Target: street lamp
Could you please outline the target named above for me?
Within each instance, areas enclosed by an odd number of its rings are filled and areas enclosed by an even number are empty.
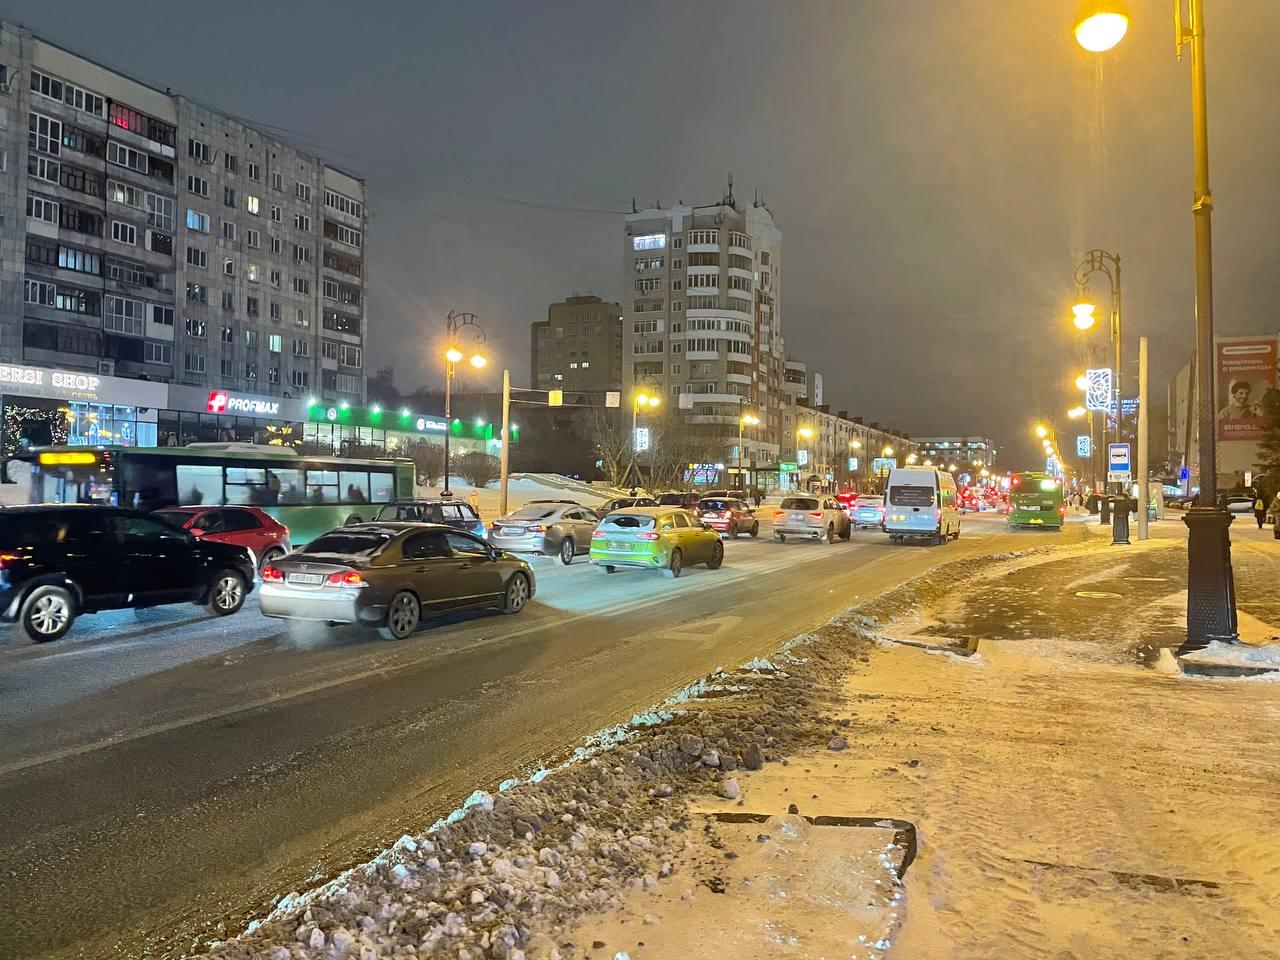
[[[918,455],[914,453],[909,453],[905,459],[907,464],[914,464],[919,460]]]
[[[444,486],[442,496],[450,496],[450,436],[452,424],[451,407],[452,381],[456,375],[456,365],[466,356],[457,344],[459,335],[465,332],[473,336],[477,347],[485,342],[486,336],[474,313],[456,313],[451,310],[446,319],[447,347],[444,354],[446,378],[445,389],[445,415],[446,427],[444,435]],[[471,354],[470,363],[476,369],[483,368],[488,361],[478,349]]]
[[[1179,54],[1184,43],[1190,46],[1191,63],[1194,187],[1192,208],[1195,240],[1195,354],[1200,490],[1197,504],[1183,515],[1189,529],[1188,564],[1187,636],[1179,652],[1188,652],[1205,648],[1212,640],[1239,641],[1229,535],[1232,517],[1217,501],[1216,452],[1213,369],[1214,345],[1211,224],[1212,200],[1209,182],[1206,63],[1203,0],[1188,0],[1188,23],[1183,25],[1179,3],[1175,20],[1176,41]],[[1088,50],[1107,50],[1125,35],[1115,18],[1123,17],[1127,29],[1128,14],[1119,0],[1102,0],[1083,9],[1076,25],[1077,40]],[[1096,17],[1109,14],[1111,27],[1105,29]]]
[[[1088,387],[1088,378],[1086,374],[1082,373],[1075,378],[1074,384],[1076,388],[1082,391],[1087,391]]]
[[[744,427],[749,426],[758,426],[760,422],[759,418],[752,414],[744,412],[739,418],[738,431],[738,445],[737,449],[738,457],[737,471],[738,475],[738,482],[742,484],[741,489],[745,492],[747,487],[743,483],[743,457]]]
[[[1078,303],[1072,307],[1073,315],[1073,322],[1076,328],[1082,331],[1090,330],[1097,320],[1094,315],[1095,307],[1092,303]]]
[[[1035,434],[1037,437],[1042,439],[1048,436],[1049,431],[1047,427],[1042,424],[1037,424],[1034,429]]]
[[[1084,49],[1095,53],[1104,52],[1117,45],[1126,34],[1130,19],[1125,4],[1116,0],[1086,0],[1078,13],[1074,31],[1077,41]]]
[[[1114,347],[1114,410],[1115,420],[1114,441],[1120,443],[1120,421],[1122,390],[1121,349],[1121,266],[1120,255],[1099,249],[1089,251],[1075,269],[1075,279],[1078,291],[1082,294],[1087,291],[1090,275],[1099,273],[1107,277],[1110,284],[1112,299],[1110,325],[1110,334]],[[1083,331],[1093,327],[1092,305],[1080,304],[1072,310],[1078,310],[1083,306],[1089,306],[1090,317],[1087,325],[1081,326],[1079,313],[1075,325]]]
[[[1078,419],[1086,415],[1087,411],[1083,406],[1077,406],[1068,410],[1067,413],[1068,417],[1072,419]]]
[[[882,449],[882,456],[887,457],[892,457],[894,454],[893,446],[887,445]]]
[[[633,417],[632,426],[632,444],[633,458],[632,462],[634,472],[633,487],[638,485],[639,475],[638,458],[635,458],[638,435],[638,413],[641,408],[655,410],[662,402],[661,395],[656,392],[650,393],[641,390],[633,395],[632,402]]]

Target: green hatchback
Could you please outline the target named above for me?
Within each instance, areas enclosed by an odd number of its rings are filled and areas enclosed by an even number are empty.
[[[663,570],[669,577],[678,577],[686,566],[704,562],[709,569],[718,569],[723,562],[724,546],[719,534],[690,512],[680,507],[636,507],[615,511],[602,519],[593,534],[589,562],[603,566],[609,574],[621,567]]]

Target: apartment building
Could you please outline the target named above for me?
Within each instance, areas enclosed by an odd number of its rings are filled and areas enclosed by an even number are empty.
[[[977,436],[940,436],[936,437],[918,438],[919,455],[940,466],[956,465],[961,472],[971,467],[979,469],[984,468],[994,468],[996,461],[996,449],[989,438]]]
[[[748,410],[761,421],[743,435],[744,483],[777,483],[779,445],[784,435],[783,342],[781,327],[781,233],[767,207],[757,201],[749,206],[737,202],[730,189],[717,204],[647,208],[627,215],[624,230],[623,270],[629,281],[623,308],[623,379],[626,387],[660,390],[695,428],[723,441],[726,458],[735,460],[739,419]]]
[[[124,406],[144,394],[137,381],[174,385],[163,406],[179,407],[214,390],[269,399],[309,396],[359,403],[364,396],[366,190],[364,183],[266,131],[179,95],[157,89],[35,36],[22,26],[0,20],[0,362],[14,365],[1,387],[39,383],[43,400],[109,401]],[[57,395],[62,371],[90,373],[97,385],[91,398]],[[153,390],[131,402],[151,409],[159,395]]]
[[[531,323],[530,386],[542,390],[558,389],[573,392],[601,392],[620,389],[623,381],[623,353],[622,308],[620,304],[604,302],[599,296],[570,296],[564,301],[549,305],[547,319]]]

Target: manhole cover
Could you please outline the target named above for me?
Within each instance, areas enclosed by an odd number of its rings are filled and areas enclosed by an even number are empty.
[[[1122,595],[1118,593],[1098,591],[1076,591],[1075,596],[1083,598],[1100,599],[1105,599],[1120,598]]]

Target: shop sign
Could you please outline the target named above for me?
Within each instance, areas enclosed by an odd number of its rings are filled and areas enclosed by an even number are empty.
[[[216,414],[225,414],[242,413],[259,416],[278,416],[280,405],[279,401],[242,396],[221,390],[214,390],[209,393],[206,408],[208,412]]]
[[[0,391],[28,396],[60,400],[78,400],[158,408],[167,405],[168,395],[166,384],[97,375],[76,371],[0,364]]]

